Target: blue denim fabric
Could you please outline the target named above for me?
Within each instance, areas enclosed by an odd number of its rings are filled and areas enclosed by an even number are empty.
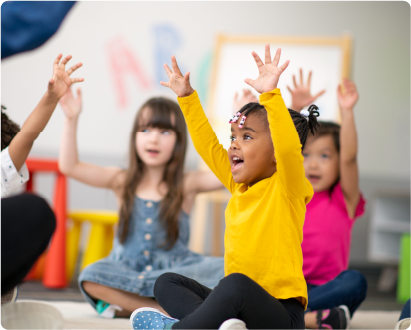
[[[411,310],[410,303],[410,298],[405,304],[403,308],[400,316],[399,321],[406,318],[410,318],[410,311],[411,313],[410,308]]]
[[[308,306],[306,312],[322,309],[328,309],[336,307],[340,305],[346,305],[349,309],[351,317],[355,311],[365,299],[367,291],[367,283],[365,277],[359,272],[355,270],[348,270],[342,272],[334,279],[322,285],[317,286],[307,283],[308,295]]]
[[[154,297],[153,290],[155,282],[160,275],[166,272],[173,272],[193,279],[206,286],[211,288],[215,287],[224,276],[224,261],[222,257],[208,257],[193,252],[188,249],[189,233],[189,216],[182,211],[179,220],[179,238],[173,247],[169,250],[160,246],[165,242],[167,233],[159,218],[160,203],[141,199],[136,197],[132,214],[130,219],[128,235],[124,245],[120,243],[117,237],[113,240],[113,248],[109,256],[94,263],[85,268],[81,273],[78,280],[80,289],[86,300],[95,308],[96,303],[83,289],[81,284],[84,280],[144,296]]]

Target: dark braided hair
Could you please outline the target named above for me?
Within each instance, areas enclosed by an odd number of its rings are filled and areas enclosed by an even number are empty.
[[[309,130],[314,136],[314,132],[317,131],[317,126],[321,125],[317,122],[317,118],[319,115],[318,107],[312,103],[308,110],[309,114],[307,117],[292,109],[288,109],[300,139],[300,143],[302,144],[302,149],[304,149],[308,134]],[[237,113],[238,116],[241,115],[241,117],[246,116],[246,117],[251,113],[257,115],[266,125],[268,128],[267,110],[260,104],[255,102],[251,102],[243,106]]]
[[[9,146],[9,145],[16,134],[20,131],[20,126],[15,123],[11,120],[10,121],[9,117],[2,111],[7,109],[2,105],[1,106],[1,150],[2,150]]]

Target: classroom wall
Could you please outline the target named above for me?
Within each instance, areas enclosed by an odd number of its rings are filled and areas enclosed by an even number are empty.
[[[2,102],[8,109],[11,118],[22,124],[41,97],[51,76],[53,59],[60,52],[73,55],[72,65],[80,60],[85,65],[73,76],[86,78],[80,86],[84,96],[84,109],[80,121],[78,135],[80,159],[103,165],[116,165],[125,166],[129,128],[138,108],[148,97],[159,95],[174,97],[171,91],[159,85],[159,81],[165,79],[162,66],[169,58],[174,53],[184,71],[192,71],[192,85],[199,90],[201,99],[206,104],[215,37],[217,33],[240,35],[317,36],[340,36],[347,32],[353,37],[352,66],[352,78],[357,84],[360,96],[355,112],[359,141],[358,157],[362,189],[369,200],[369,211],[372,206],[373,198],[379,194],[394,193],[409,194],[410,164],[410,10],[407,2],[78,2],[67,16],[60,29],[45,45],[33,51],[17,55],[2,61],[1,83]],[[115,201],[111,192],[88,187],[70,180],[69,208],[115,208]],[[59,106],[49,124],[34,145],[31,156],[57,157],[64,116]],[[351,263],[367,263],[367,242],[370,212],[354,226]],[[38,191],[49,196],[53,180],[50,176],[44,174],[38,182]],[[190,143],[187,161],[187,169],[196,169],[198,157]]]

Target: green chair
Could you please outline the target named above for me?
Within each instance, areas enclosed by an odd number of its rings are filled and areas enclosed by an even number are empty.
[[[400,254],[400,258],[398,276],[397,297],[397,301],[401,303],[405,303],[410,297],[411,288],[410,287],[410,283],[411,279],[410,274],[410,233],[406,233],[401,236]]]

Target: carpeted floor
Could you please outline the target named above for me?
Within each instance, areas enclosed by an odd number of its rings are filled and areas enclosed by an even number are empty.
[[[99,317],[92,307],[88,303],[68,302],[49,302],[61,312],[64,318],[64,329],[132,329],[130,325],[129,319],[106,319]],[[393,329],[400,315],[400,311],[362,311],[360,310],[355,313],[351,323],[350,329]]]

